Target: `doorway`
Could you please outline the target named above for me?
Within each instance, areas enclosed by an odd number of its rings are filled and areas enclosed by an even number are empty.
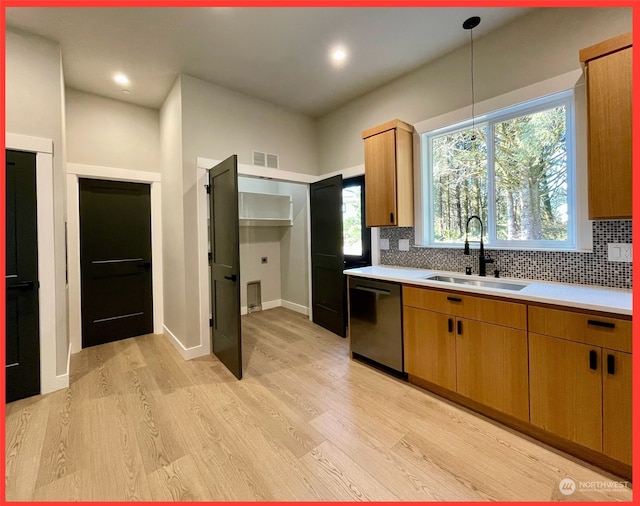
[[[10,402],[40,393],[40,372],[38,252],[36,190],[36,153],[7,150],[6,155],[6,340],[6,401]]]
[[[79,183],[82,339],[82,348],[153,332],[153,303],[151,269],[151,219],[150,188],[149,184],[80,178]]]

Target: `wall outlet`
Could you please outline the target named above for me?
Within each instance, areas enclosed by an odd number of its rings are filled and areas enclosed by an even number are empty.
[[[389,239],[387,238],[382,238],[379,240],[379,244],[380,250],[389,250]]]
[[[608,243],[608,261],[615,262],[632,262],[632,243]]]
[[[268,263],[268,257],[261,257],[261,263],[264,264]]]
[[[402,251],[409,251],[410,247],[410,243],[409,239],[400,239],[399,242],[399,250]]]

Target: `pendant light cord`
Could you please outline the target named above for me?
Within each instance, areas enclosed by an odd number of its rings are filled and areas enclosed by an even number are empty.
[[[477,16],[466,19],[462,26],[464,30],[470,30],[471,62],[470,60],[471,72],[471,100],[472,122],[472,127],[471,140],[474,141],[476,137],[475,134],[475,94],[474,71],[474,46],[473,29],[479,25],[481,18]]]
[[[474,70],[474,47],[473,32],[473,28],[470,29],[471,47],[471,95],[472,103],[471,101],[472,115],[472,139],[475,138],[475,103]]]

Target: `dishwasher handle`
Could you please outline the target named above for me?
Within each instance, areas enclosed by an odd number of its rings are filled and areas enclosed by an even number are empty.
[[[353,287],[355,289],[369,292],[381,295],[391,295],[391,291],[389,290],[378,289],[364,286],[360,285],[355,285],[357,286]]]

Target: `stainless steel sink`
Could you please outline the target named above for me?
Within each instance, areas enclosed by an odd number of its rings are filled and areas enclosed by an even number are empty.
[[[519,291],[529,285],[527,284],[493,280],[481,280],[474,278],[435,275],[423,278],[430,281],[437,281],[446,283],[470,285],[475,286],[501,289]]]

